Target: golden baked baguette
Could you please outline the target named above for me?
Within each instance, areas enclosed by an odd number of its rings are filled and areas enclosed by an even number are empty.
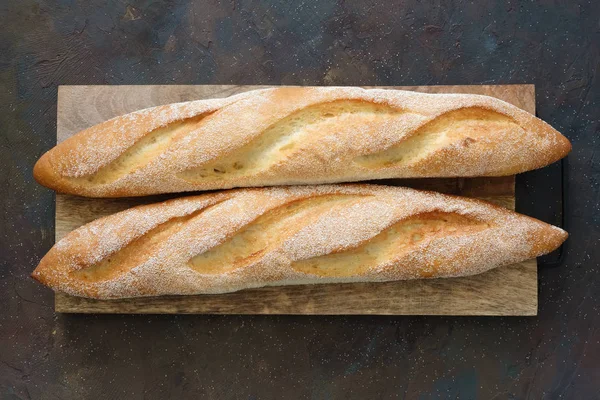
[[[60,192],[95,197],[137,196],[161,193],[257,186],[328,183],[390,178],[495,176],[510,175],[544,166],[565,156],[572,149],[569,141],[552,127],[529,113],[500,100],[488,96],[457,94],[429,94],[395,90],[328,87],[283,88],[251,91],[224,99],[203,100],[155,107],[118,117],[87,129],[66,140],[45,154],[35,165],[34,176],[42,184]]]
[[[481,273],[489,269],[538,256],[556,249],[568,236],[563,230],[534,219],[482,201],[396,187],[348,184],[344,185],[301,186],[241,189],[180,198],[156,204],[140,206],[94,221],[73,231],[51,249],[32,274],[34,278],[56,290],[79,296],[104,299],[177,294],[221,293],[269,285],[287,285],[344,282],[385,281],[425,278],[456,277]]]

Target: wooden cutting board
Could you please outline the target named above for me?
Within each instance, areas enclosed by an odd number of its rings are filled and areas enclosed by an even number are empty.
[[[57,293],[55,300],[55,311],[66,313],[187,313],[210,314],[320,314],[443,315],[537,315],[537,262],[533,259],[514,265],[498,268],[477,276],[461,278],[361,284],[335,284],[262,288],[221,295],[175,296],[104,301],[85,299]],[[81,130],[116,116],[144,108],[163,104],[214,97],[222,97],[266,86],[198,85],[153,85],[149,86],[60,86],[58,94],[57,143],[62,141]],[[56,241],[74,229],[97,218],[140,204],[151,203],[177,195],[127,199],[90,199],[58,194],[56,198]],[[390,180],[381,183],[408,186],[480,198],[514,209],[515,199],[514,176],[498,178]],[[534,85],[495,85],[491,86],[429,86],[392,88],[434,93],[472,93],[493,96],[511,103],[531,113],[535,113]]]

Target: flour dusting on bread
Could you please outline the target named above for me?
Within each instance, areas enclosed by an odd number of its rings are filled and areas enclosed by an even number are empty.
[[[555,250],[567,237],[566,231],[481,201],[409,189],[374,185],[323,185],[244,189],[186,197],[134,208],[97,220],[70,233],[53,247],[33,273],[33,277],[56,290],[79,296],[98,298],[116,298],[178,294],[224,293],[261,286],[339,282],[369,282],[474,275],[499,266],[518,262]]]
[[[395,90],[329,87],[283,88],[246,92],[232,97],[188,102],[155,107],[118,117],[89,128],[62,142],[43,156],[34,167],[34,175],[39,182],[60,192],[96,197],[138,196],[161,193],[257,186],[328,183],[390,178],[504,176],[542,167],[565,156],[572,148],[567,139],[547,124],[523,110],[492,97],[463,94],[429,94]]]

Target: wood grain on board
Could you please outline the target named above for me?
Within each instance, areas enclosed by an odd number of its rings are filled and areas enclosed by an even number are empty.
[[[318,314],[326,315],[357,314],[402,315],[537,315],[537,261],[533,259],[521,263],[495,269],[483,274],[463,278],[405,281],[384,283],[334,284],[261,288],[220,295],[170,296],[103,301],[81,298],[56,292],[55,307],[57,312],[72,313],[200,313],[223,314]],[[81,130],[116,116],[144,108],[169,103],[216,97],[222,97],[267,86],[199,85],[154,85],[150,86],[60,86],[58,96],[57,141],[61,142]],[[175,194],[137,198],[113,199],[93,199],[57,194],[56,203],[56,241],[74,229],[97,218],[117,212],[136,205],[150,203],[179,196]],[[377,181],[385,184],[406,186],[480,198],[514,209],[515,200],[514,176],[497,178],[420,179]],[[511,103],[531,113],[535,113],[535,94],[533,85],[445,86],[387,87],[433,93],[468,93],[490,95]]]

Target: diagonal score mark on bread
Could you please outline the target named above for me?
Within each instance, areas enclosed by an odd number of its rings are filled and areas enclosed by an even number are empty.
[[[481,140],[488,141],[496,133],[504,131],[512,131],[516,134],[525,134],[524,130],[511,118],[495,111],[477,107],[470,107],[450,111],[434,118],[404,137],[399,141],[383,151],[355,158],[355,162],[366,167],[375,169],[401,165],[413,164],[426,159],[438,151],[453,145],[464,147],[474,146]]]
[[[369,195],[331,194],[292,201],[271,209],[232,235],[229,239],[217,246],[190,259],[187,266],[203,274],[221,274],[241,268],[250,264],[261,257],[268,251],[280,245],[286,239],[324,213],[338,207],[345,206]]]
[[[126,273],[140,264],[148,257],[149,252],[162,246],[164,242],[177,233],[195,218],[226,200],[221,200],[213,204],[209,204],[186,215],[171,218],[159,224],[153,228],[130,242],[120,249],[104,258],[95,264],[88,265],[82,264],[80,268],[71,272],[74,277],[85,282],[97,282],[109,280]]]
[[[183,120],[174,122],[154,130],[143,137],[130,147],[117,158],[101,168],[97,172],[78,178],[69,178],[75,182],[85,182],[96,185],[108,184],[115,181],[121,177],[141,168],[162,154],[168,148],[172,141],[184,136],[195,130],[200,128],[203,120],[213,113],[204,113],[204,114]]]
[[[422,246],[421,252],[427,252],[427,244],[437,238],[471,234],[489,228],[490,224],[461,214],[438,211],[433,211],[415,215],[401,220],[393,224],[368,241],[352,248],[329,254],[296,261],[291,266],[294,270],[308,274],[326,277],[343,277],[360,276],[374,268],[397,260],[410,251],[414,251],[417,246]],[[435,276],[436,271],[434,265],[428,270],[418,271],[423,278]]]
[[[359,100],[338,100],[330,102],[314,104],[294,112],[273,124],[244,146],[205,164],[179,173],[178,176],[190,182],[198,182],[214,180],[226,180],[232,178],[253,175],[267,170],[277,164],[285,164],[288,157],[322,138],[324,132],[335,131],[342,141],[347,130],[363,130],[366,135],[371,135],[387,123],[402,117],[409,117],[418,118],[417,114],[411,113],[382,104]]]

